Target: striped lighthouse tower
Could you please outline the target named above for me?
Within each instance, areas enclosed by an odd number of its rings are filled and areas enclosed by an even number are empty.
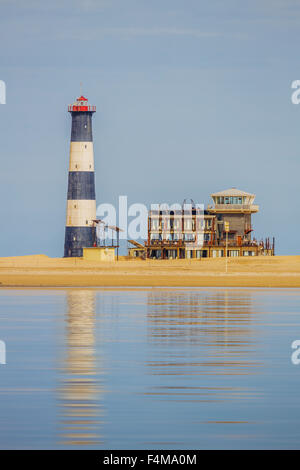
[[[92,129],[92,116],[97,107],[88,105],[88,100],[81,95],[74,104],[68,106],[68,111],[71,113],[72,121],[68,184],[66,224],[64,252],[64,257],[81,257],[83,253],[83,247],[92,247],[96,239],[96,229],[93,222],[96,218],[95,182],[94,173],[94,159]]]

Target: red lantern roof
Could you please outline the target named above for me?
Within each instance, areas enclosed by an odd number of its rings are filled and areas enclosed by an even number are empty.
[[[88,101],[88,99],[83,96],[81,96],[76,100],[79,101]]]

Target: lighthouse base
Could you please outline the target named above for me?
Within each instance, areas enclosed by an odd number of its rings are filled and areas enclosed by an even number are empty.
[[[66,227],[65,236],[64,257],[83,257],[83,248],[87,247],[93,247],[96,240],[96,227]]]

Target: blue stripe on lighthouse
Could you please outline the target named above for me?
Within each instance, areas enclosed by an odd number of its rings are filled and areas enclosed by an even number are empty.
[[[74,172],[69,172],[68,185],[68,189],[67,200],[95,200],[95,181],[94,172],[90,172],[82,171]]]
[[[93,247],[96,239],[96,227],[66,227],[65,236],[64,257],[82,257],[83,253],[83,247]]]
[[[72,112],[72,119],[71,142],[93,142],[92,131],[92,112],[86,112]]]

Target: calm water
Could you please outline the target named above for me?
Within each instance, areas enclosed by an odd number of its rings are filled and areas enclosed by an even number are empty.
[[[0,365],[0,448],[57,448],[141,449],[161,448],[170,449],[209,448],[300,448],[300,366],[291,363],[291,342],[300,338],[300,290],[250,289],[150,289],[98,289],[0,290],[0,339],[7,343],[7,365]]]

